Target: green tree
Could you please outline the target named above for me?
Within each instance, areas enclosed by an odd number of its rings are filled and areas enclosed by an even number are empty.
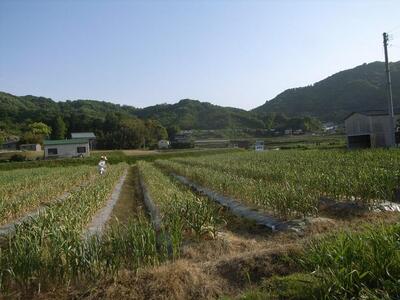
[[[307,131],[318,131],[322,130],[322,124],[318,119],[310,117],[304,117],[303,121],[304,123],[304,130]]]
[[[2,130],[0,130],[0,144],[1,144],[5,141],[6,137],[6,132]]]
[[[121,121],[121,117],[118,116],[114,113],[107,113],[106,117],[105,115],[105,120],[103,126],[103,131],[106,132],[111,132],[115,131],[119,128]]]
[[[44,138],[48,138],[51,133],[52,129],[49,126],[42,122],[35,122],[28,125],[28,130],[25,131],[22,136],[21,142],[24,143],[42,143]]]
[[[51,127],[42,122],[34,122],[28,126],[32,134],[44,137],[48,137],[51,133],[52,131]]]
[[[20,142],[23,144],[39,144],[43,142],[43,136],[39,135],[36,135],[29,131],[27,132],[25,132],[21,137],[21,138]]]
[[[57,116],[53,121],[52,123],[52,127],[51,138],[54,139],[64,139],[67,131],[66,125],[62,117],[61,116]]]
[[[266,116],[265,121],[265,125],[266,129],[273,129],[275,125],[275,121],[276,113],[272,112],[274,113],[268,113]]]
[[[178,134],[181,130],[180,127],[177,125],[172,125],[167,128],[167,132],[169,139],[173,139],[177,133]]]
[[[146,120],[145,125],[147,130],[146,139],[146,146],[152,148],[156,147],[159,140],[166,139],[168,138],[168,134],[166,129],[161,125],[159,121],[153,120]]]
[[[118,130],[106,132],[104,135],[99,136],[98,142],[98,146],[105,149],[130,149],[139,148],[143,146],[146,129],[142,120],[136,119],[126,119],[121,121],[118,126]]]

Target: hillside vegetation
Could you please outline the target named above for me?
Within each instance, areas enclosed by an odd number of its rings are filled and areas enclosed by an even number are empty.
[[[51,127],[51,138],[55,139],[68,137],[71,132],[94,131],[98,137],[99,147],[107,149],[118,149],[139,148],[145,146],[154,146],[156,141],[163,138],[172,138],[174,133],[184,130],[194,129],[199,130],[220,130],[237,128],[258,129],[275,127],[280,129],[291,128],[298,128],[306,130],[318,127],[318,121],[308,118],[288,118],[282,115],[269,119],[263,119],[255,113],[235,108],[223,107],[195,100],[185,99],[173,104],[162,104],[139,109],[131,106],[114,104],[102,101],[88,100],[80,100],[60,102],[56,102],[49,98],[32,96],[17,96],[6,93],[0,91],[0,138],[9,135],[22,135],[30,130],[31,123],[40,122]],[[39,142],[30,137],[24,142]]]
[[[32,122],[42,122],[52,128],[52,138],[62,138],[71,132],[82,131],[94,131],[100,138],[100,145],[106,148],[135,148],[154,143],[158,139],[167,137],[166,132],[176,132],[181,129],[216,130],[238,128],[261,129],[301,129],[305,131],[315,131],[321,126],[318,120],[342,123],[345,116],[351,112],[372,109],[386,109],[386,95],[385,70],[383,62],[374,62],[340,72],[310,86],[291,89],[285,91],[263,105],[251,111],[228,107],[223,107],[195,100],[185,99],[173,104],[163,104],[141,108],[92,100],[81,100],[56,102],[49,98],[32,96],[16,96],[0,91],[0,141],[7,134],[22,134]],[[399,108],[400,96],[400,62],[391,63],[394,103]],[[136,140],[130,144],[123,143],[127,140]]]
[[[50,124],[55,115],[61,115],[70,131],[80,131],[98,127],[110,113],[123,118],[127,118],[136,119],[136,118],[158,120],[164,127],[173,126],[178,126],[183,129],[220,129],[236,127],[243,128],[264,128],[263,122],[256,117],[254,113],[239,109],[219,106],[204,102],[188,99],[182,100],[175,104],[164,104],[152,106],[142,109],[138,109],[131,106],[114,104],[102,101],[88,100],[81,100],[61,102],[56,102],[49,98],[30,96],[22,96],[20,97],[5,93],[0,92],[0,113],[1,125],[11,128],[28,120],[39,121]]]
[[[324,121],[331,121],[342,122],[346,115],[354,111],[382,109],[386,109],[386,79],[384,62],[372,62],[374,63],[364,64],[351,69],[339,72],[327,78],[312,85],[304,87],[290,89],[286,90],[274,98],[263,105],[256,108],[252,111],[262,115],[266,115],[272,113],[282,113],[290,117],[297,116],[311,116],[316,117]],[[400,62],[390,63],[392,80],[392,84],[394,103],[396,107],[400,106]]]
[[[218,106],[210,103],[187,99],[185,99],[173,104],[164,104],[152,106],[136,111],[136,115],[142,118],[154,118],[160,121],[165,126],[177,125],[183,129],[214,129],[237,128],[264,128],[264,123],[254,113],[235,108]]]

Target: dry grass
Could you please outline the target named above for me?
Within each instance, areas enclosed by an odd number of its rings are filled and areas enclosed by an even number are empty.
[[[35,160],[38,158],[43,158],[44,156],[44,151],[4,151],[0,152],[0,160],[8,160],[15,154],[23,156],[28,160]]]
[[[304,245],[312,237],[341,230],[358,230],[366,225],[382,223],[390,224],[399,221],[399,213],[369,213],[362,216],[346,219],[340,219],[318,218],[311,220],[305,235],[301,237],[294,233],[286,232],[273,234],[258,230],[253,233],[250,226],[250,230],[240,230],[233,225],[233,230],[226,226],[221,232],[216,239],[197,242],[188,242],[183,248],[181,259],[155,267],[145,269],[135,272],[125,270],[120,272],[115,278],[98,282],[92,285],[84,284],[73,289],[63,289],[35,296],[40,299],[75,299],[79,298],[94,299],[216,299],[222,296],[228,296],[235,297],[248,288],[255,286],[263,280],[274,275],[287,275],[300,271],[290,258],[301,254]]]
[[[181,260],[157,268],[144,270],[135,275],[130,272],[123,272],[116,281],[104,288],[89,296],[88,299],[186,299],[215,299],[221,292],[221,288],[216,281],[210,280],[209,275],[204,272],[201,268],[186,261]]]

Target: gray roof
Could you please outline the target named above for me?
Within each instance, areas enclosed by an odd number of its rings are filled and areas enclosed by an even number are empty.
[[[349,115],[345,117],[345,120],[352,116],[352,115],[357,113],[360,114],[367,116],[383,116],[388,115],[388,111],[386,110],[368,110],[366,111],[358,111],[350,113]],[[394,111],[395,115],[396,115],[400,114],[400,110],[396,109]]]
[[[73,139],[77,139],[84,138],[89,139],[96,138],[95,134],[92,132],[78,132],[74,133],[71,133],[71,138]]]
[[[6,141],[1,144],[3,145],[7,145],[16,144],[20,141],[16,140],[12,140],[10,141]]]

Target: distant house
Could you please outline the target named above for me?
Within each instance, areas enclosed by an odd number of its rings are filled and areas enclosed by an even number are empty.
[[[17,150],[18,145],[19,141],[19,139],[13,139],[15,140],[10,140],[6,141],[1,145],[1,149],[9,151],[13,151]]]
[[[264,141],[256,141],[255,146],[255,151],[264,151]]]
[[[170,144],[169,140],[159,140],[158,143],[158,148],[161,149],[168,149],[170,145]]]
[[[71,134],[71,138],[74,139],[86,139],[89,141],[90,149],[91,150],[95,149],[96,143],[96,137],[94,133],[92,132],[74,132],[72,133]]]
[[[390,146],[390,121],[388,113],[384,111],[367,111],[365,112],[354,112],[345,118],[345,132],[346,132],[348,148],[359,148],[382,147],[386,147]],[[400,114],[395,114],[395,123],[400,118]]]
[[[171,142],[171,147],[174,148],[192,148],[194,147],[194,143],[190,133],[187,133],[190,131],[188,131],[184,133],[182,132],[180,133],[175,135]]]
[[[23,151],[41,151],[42,149],[42,148],[40,144],[21,144],[20,146],[20,150]]]
[[[302,129],[298,129],[293,131],[293,135],[300,135],[304,134],[303,130]]]
[[[292,135],[293,131],[292,129],[285,129],[284,132],[285,135]]]
[[[44,140],[44,152],[45,158],[56,158],[77,157],[81,157],[79,156],[85,157],[90,155],[90,148],[88,139],[68,139],[64,140]]]

